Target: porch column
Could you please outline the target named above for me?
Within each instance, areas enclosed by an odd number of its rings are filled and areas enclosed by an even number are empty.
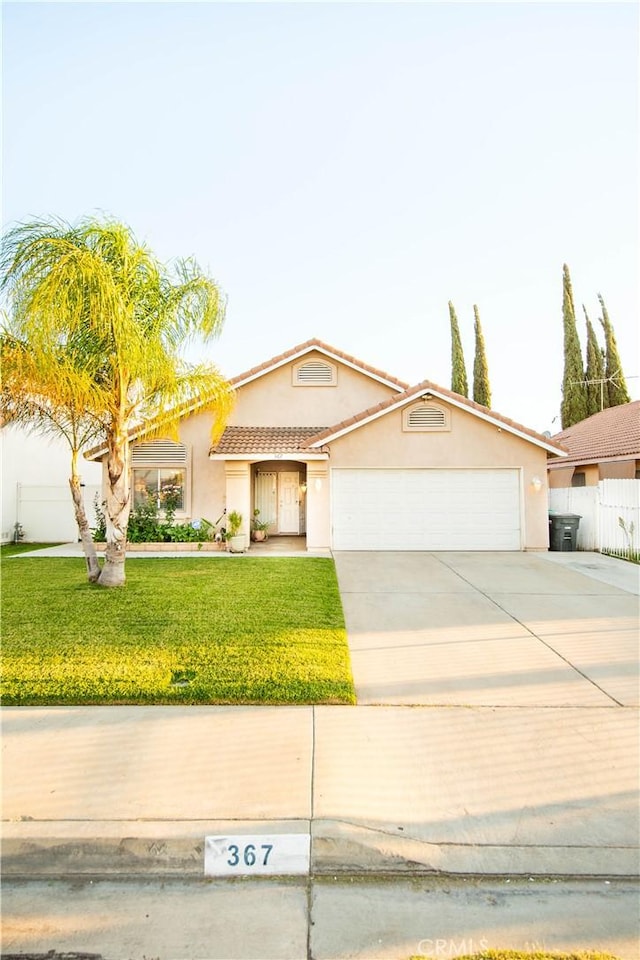
[[[327,463],[323,461],[313,461],[307,463],[306,525],[307,543],[307,549],[330,548],[330,514],[329,475]]]
[[[249,461],[225,461],[226,487],[226,496],[225,503],[227,515],[236,510],[242,517],[241,533],[246,535],[248,547],[250,543],[251,495],[251,486],[250,482],[251,470]]]

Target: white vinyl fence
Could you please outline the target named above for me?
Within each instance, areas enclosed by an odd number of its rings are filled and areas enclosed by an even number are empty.
[[[573,513],[581,516],[577,537],[577,549],[586,551],[595,550],[625,557],[640,552],[640,480],[628,479],[610,479],[600,481],[596,487],[555,488],[549,489],[549,509],[556,513]]]
[[[78,532],[70,489],[68,485],[29,485],[18,483],[16,487],[16,516],[24,534],[24,540],[38,542],[77,542]],[[100,487],[96,485],[87,485],[82,488],[85,508],[90,527],[96,523],[93,499],[96,493],[100,494]],[[13,529],[9,534],[13,540]]]

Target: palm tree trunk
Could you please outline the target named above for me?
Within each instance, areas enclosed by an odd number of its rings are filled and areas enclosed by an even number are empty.
[[[127,529],[130,510],[130,499],[128,467],[129,447],[126,435],[110,437],[107,461],[108,482],[106,494],[106,541],[105,560],[98,582],[100,586],[113,587],[125,585],[125,566]]]
[[[74,471],[69,481],[74,507],[76,520],[82,544],[87,570],[88,581],[92,583],[97,582],[101,572],[84,505],[81,489],[80,478]]]

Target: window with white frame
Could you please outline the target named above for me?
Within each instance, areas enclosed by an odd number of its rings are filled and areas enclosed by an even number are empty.
[[[446,407],[429,401],[422,401],[405,409],[403,417],[403,430],[408,431],[428,432],[441,431],[446,431],[450,429],[449,411]]]
[[[134,446],[132,453],[132,482],[134,507],[151,501],[161,510],[172,510],[182,512],[187,509],[187,448],[182,444],[164,440],[158,440]]]

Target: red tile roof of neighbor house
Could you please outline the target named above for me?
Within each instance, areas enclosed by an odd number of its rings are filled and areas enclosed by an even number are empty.
[[[568,452],[568,457],[562,461],[562,465],[595,462],[603,460],[640,458],[640,401],[634,401],[626,404],[608,408],[556,434],[552,440],[561,444]]]
[[[232,426],[226,428],[218,443],[212,446],[210,454],[283,453],[295,452],[304,448],[306,440],[322,432],[326,428],[320,427],[260,427]]]

